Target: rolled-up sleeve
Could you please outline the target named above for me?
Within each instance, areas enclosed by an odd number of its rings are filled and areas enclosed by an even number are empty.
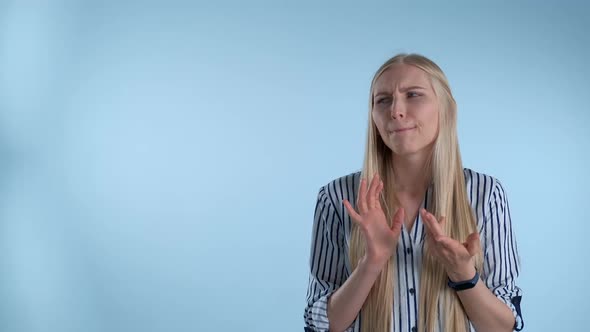
[[[339,288],[346,279],[348,274],[345,261],[344,236],[342,229],[342,221],[332,205],[326,192],[326,187],[322,187],[319,192],[315,209],[311,243],[309,280],[307,294],[307,301],[304,313],[305,331],[329,331],[329,322],[327,314],[327,306],[329,297]],[[346,331],[353,331],[352,327]]]
[[[519,275],[520,269],[520,258],[515,236],[512,225],[509,206],[506,194],[502,185],[497,179],[494,179],[494,186],[489,200],[488,213],[485,218],[484,239],[484,262],[482,278],[491,291],[512,310],[515,318],[515,322],[514,331],[521,331],[524,326],[524,321],[522,316],[520,303],[522,296],[522,290],[516,285],[516,281]]]

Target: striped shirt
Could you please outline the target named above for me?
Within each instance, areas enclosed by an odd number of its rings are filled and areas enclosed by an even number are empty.
[[[336,179],[321,188],[318,194],[314,217],[310,258],[310,271],[306,306],[304,312],[305,331],[328,331],[327,303],[329,296],[340,287],[352,272],[348,252],[352,222],[342,202],[344,198],[354,204],[359,186],[361,171]],[[520,269],[520,259],[511,221],[509,207],[506,194],[500,182],[496,178],[465,168],[464,172],[468,199],[476,217],[484,255],[483,270],[480,277],[492,292],[513,311],[516,321],[514,330],[519,331],[524,327],[520,306],[522,291],[516,284]],[[392,331],[416,332],[418,317],[419,287],[425,229],[419,213],[410,231],[403,225],[396,252],[394,257],[397,269],[394,286],[394,303]],[[360,313],[346,332],[360,331]],[[422,205],[427,211],[432,191],[432,185],[426,192]],[[470,332],[475,330],[470,323]],[[439,319],[439,332],[442,324]]]

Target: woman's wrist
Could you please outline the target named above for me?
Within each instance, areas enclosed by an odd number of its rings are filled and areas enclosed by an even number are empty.
[[[382,270],[385,266],[388,260],[388,259],[385,258],[369,257],[367,255],[363,256],[359,262],[359,266],[361,266],[368,272],[373,273],[378,275]]]
[[[447,272],[448,278],[453,282],[457,282],[469,280],[473,278],[476,272],[476,268],[472,265],[470,265],[463,268],[453,271],[451,271]]]

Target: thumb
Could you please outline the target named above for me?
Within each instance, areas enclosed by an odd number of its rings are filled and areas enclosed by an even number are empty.
[[[396,232],[400,231],[403,223],[405,219],[405,211],[401,206],[396,212],[393,217],[391,229],[392,231]]]
[[[474,232],[469,235],[465,243],[465,246],[471,256],[475,256],[481,249],[480,239],[479,236],[478,232]]]

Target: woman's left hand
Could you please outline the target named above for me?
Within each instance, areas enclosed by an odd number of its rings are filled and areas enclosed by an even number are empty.
[[[444,267],[450,280],[455,282],[469,280],[475,275],[474,257],[481,248],[479,236],[477,232],[470,234],[464,243],[458,241],[449,237],[444,234],[445,217],[441,217],[439,221],[430,213],[424,209],[420,209],[421,216],[427,233],[426,240],[430,249],[430,254],[434,256]]]

